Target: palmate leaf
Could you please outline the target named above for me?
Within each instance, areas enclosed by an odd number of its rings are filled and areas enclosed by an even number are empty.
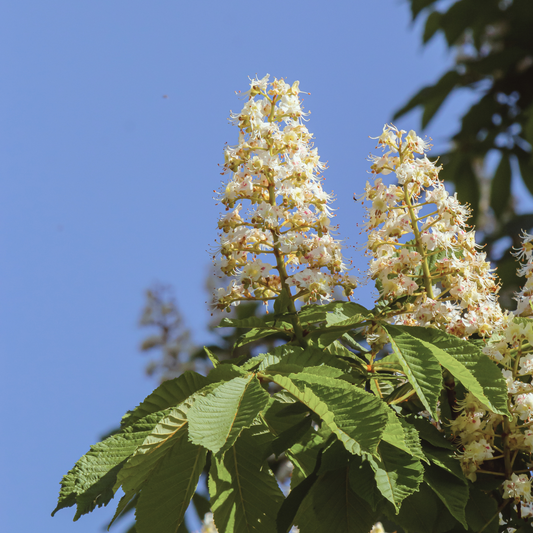
[[[114,497],[117,476],[127,460],[137,449],[165,415],[165,412],[158,412],[147,416],[126,428],[121,433],[114,435],[91,447],[90,451],[81,458],[72,469],[63,477],[58,504],[52,515],[62,508],[78,505],[74,520],[91,511],[97,506],[105,506]]]
[[[418,490],[419,486],[423,482],[424,470],[420,460],[396,449],[391,445],[386,442],[381,442],[378,449],[379,459],[375,457],[367,456],[367,459],[371,467],[374,472],[377,488],[386,499],[391,502],[397,511],[400,509],[403,500]]]
[[[197,399],[188,414],[190,440],[195,444],[203,446],[215,453],[229,449],[233,444],[243,429],[251,426],[256,416],[266,407],[270,395],[263,389],[256,375],[252,374],[246,377],[238,377],[221,385],[204,397]]]
[[[440,365],[433,355],[431,350],[418,339],[413,337],[404,331],[406,328],[401,329],[397,326],[387,325],[385,328],[390,338],[392,347],[409,381],[417,393],[420,400],[424,406],[434,418],[438,418],[435,413],[437,401],[442,384],[442,375]]]
[[[347,532],[354,533],[368,533],[378,517],[365,500],[358,496],[351,486],[348,467],[326,472],[320,476],[313,485],[299,509],[295,521],[301,533]]]
[[[245,430],[230,449],[221,457],[213,457],[209,477],[209,489],[214,520],[219,533],[271,533],[277,530],[275,520],[284,498],[275,478],[271,473],[266,465],[257,460],[257,450],[254,437],[251,430]]]
[[[403,335],[409,335],[417,338],[452,375],[481,402],[494,412],[503,415],[510,416],[507,407],[507,388],[506,383],[499,369],[474,343],[463,340],[451,335],[437,330],[419,327],[406,327],[396,326],[396,330],[401,331]]]
[[[347,382],[331,378],[304,373],[286,375],[272,375],[266,376],[285,389],[306,406],[317,414],[335,435],[339,438],[350,453],[357,454],[362,450],[374,454],[387,421],[387,407],[381,400],[373,395],[355,387]]]

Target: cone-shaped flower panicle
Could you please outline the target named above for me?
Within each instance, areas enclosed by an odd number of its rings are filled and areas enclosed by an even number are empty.
[[[486,260],[486,254],[479,251],[475,241],[475,232],[466,224],[470,211],[458,202],[457,195],[450,195],[437,175],[441,168],[425,156],[431,146],[412,131],[408,133],[386,124],[378,141],[385,153],[380,156],[370,156],[372,172],[378,175],[395,174],[396,180],[377,177],[372,184],[367,182],[364,198],[373,204],[367,210],[368,249],[371,255],[370,276],[376,281],[382,301],[389,303],[401,297],[407,297],[396,319],[397,323],[435,327],[463,337],[476,333],[484,336],[490,334],[503,320],[502,310],[497,302],[498,282]]]
[[[323,190],[321,172],[325,167],[311,141],[312,135],[301,121],[306,114],[302,109],[298,81],[291,86],[277,78],[270,84],[268,75],[261,79],[252,79],[243,110],[230,116],[240,130],[238,146],[228,146],[225,151],[225,173],[231,174],[231,180],[223,187],[220,199],[227,209],[217,224],[220,230],[219,253],[214,261],[222,274],[231,278],[229,285],[218,290],[214,298],[215,306],[223,310],[244,300],[274,300],[284,289],[290,296],[293,303],[297,298],[305,301],[330,300],[334,287],[341,286],[348,297],[356,286],[354,278],[346,274],[347,269],[342,257],[340,242],[331,236],[330,220],[332,216],[329,206],[332,196]]]

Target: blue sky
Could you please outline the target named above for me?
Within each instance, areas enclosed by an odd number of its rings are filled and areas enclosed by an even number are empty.
[[[339,236],[347,242],[346,256],[361,270],[366,266],[357,246],[363,211],[351,198],[362,191],[367,178],[367,156],[384,124],[419,86],[434,81],[452,61],[439,37],[426,51],[420,47],[420,25],[411,26],[407,2],[402,0],[253,2],[226,0],[189,2],[118,0],[5,2],[0,12],[1,73],[0,126],[0,345],[3,372],[2,401],[4,417],[2,445],[1,523],[3,532],[82,533],[99,531],[115,510],[112,506],[72,523],[73,509],[63,510],[51,519],[61,477],[94,442],[152,390],[156,383],[143,374],[145,361],[137,349],[143,334],[137,326],[145,289],[156,280],[174,285],[181,309],[199,344],[206,338],[205,325],[209,318],[204,287],[219,213],[212,194],[219,186],[224,143],[236,144],[238,131],[228,123],[229,110],[243,106],[234,91],[247,89],[249,75],[283,77],[313,94],[305,97],[305,107],[313,112],[307,128],[314,133],[321,158],[329,162],[324,189],[335,191]],[[455,127],[466,100],[459,97],[448,103],[427,132],[438,146]],[[416,112],[398,122],[405,130],[419,127]],[[369,287],[359,291],[359,302],[371,304]]]

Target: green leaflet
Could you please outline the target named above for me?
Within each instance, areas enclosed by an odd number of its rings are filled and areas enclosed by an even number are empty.
[[[484,533],[498,533],[499,529],[498,509],[498,505],[495,499],[471,485],[470,488],[469,500],[466,509],[466,518],[469,526],[472,531],[480,531],[484,528]]]
[[[128,460],[118,474],[116,483],[113,489],[115,492],[121,485],[125,494],[119,503],[114,517],[111,523],[119,516],[128,505],[131,499],[141,492],[137,509],[137,533],[150,533],[150,524],[160,527],[160,531],[176,531],[182,520],[194,492],[205,462],[206,452],[203,448],[195,446],[188,441],[187,422],[187,413],[194,398],[190,400],[171,410],[146,436],[142,443]],[[159,511],[159,515],[155,516],[151,514],[155,505]],[[172,494],[170,502],[165,494]],[[164,478],[168,473],[168,479]]]
[[[209,379],[195,372],[187,371],[177,378],[170,380],[164,382],[159,386],[140,404],[131,412],[127,413],[122,419],[121,426],[125,427],[134,423],[149,414],[176,406],[203,387],[210,383]]]
[[[347,382],[327,377],[298,373],[287,376],[275,375],[267,377],[284,388],[305,405],[315,412],[343,443],[347,450],[354,455],[360,453],[361,449],[373,454],[376,450],[387,420],[387,408],[383,402],[373,395],[355,387]]]
[[[348,467],[326,472],[318,478],[303,501],[296,516],[295,522],[301,533],[347,532],[354,533],[368,533],[377,518],[377,514],[373,512],[368,503],[357,495],[350,485]]]
[[[276,519],[277,533],[288,533],[293,523],[299,508],[303,500],[307,495],[318,478],[318,473],[320,469],[323,449],[318,453],[313,471],[294,488],[289,493],[287,497],[280,507]]]
[[[214,391],[203,397],[197,399],[188,414],[190,440],[195,444],[203,446],[215,453],[221,451],[222,453],[231,447],[243,429],[251,426],[253,421],[266,405],[269,399],[269,395],[262,387],[256,376],[252,374],[247,377],[237,377],[217,387]]]
[[[175,443],[175,439],[180,439],[187,434],[187,413],[193,400],[193,399],[171,410],[146,436],[144,440],[137,448],[135,452],[128,460],[119,473],[114,489],[116,491],[121,485],[126,497],[132,497],[153,472],[159,462],[172,448]]]
[[[276,531],[276,516],[284,498],[273,475],[269,471],[268,467],[257,460],[255,440],[250,431],[246,430],[241,435],[233,446],[221,457],[213,456],[209,477],[209,489],[214,520],[219,533],[271,533]]]
[[[288,336],[292,335],[291,325],[288,323],[283,323],[282,327],[274,329],[273,328],[265,329],[259,329],[257,328],[251,329],[239,338],[235,344],[234,349],[245,345],[265,337],[276,334],[284,334]]]
[[[206,460],[206,450],[188,442],[186,431],[183,431],[181,435],[177,437],[171,449],[159,463],[145,485],[143,485],[136,511],[136,533],[175,533],[177,529],[182,523],[187,509],[195,491]]]
[[[455,527],[460,527],[462,532],[460,524],[452,517],[446,507],[429,487],[426,483],[421,483],[419,490],[404,500],[398,514],[392,505],[386,510],[389,519],[395,524],[388,524],[384,520],[384,526],[387,527],[387,531],[395,531],[400,526],[405,531],[413,532],[436,533],[440,533],[452,531],[455,533],[460,533]]]
[[[367,456],[367,459],[374,473],[377,487],[383,496],[392,503],[398,513],[404,499],[417,491],[423,479],[424,469],[419,459],[402,452],[386,442],[381,442],[378,449],[379,454],[379,458]]]
[[[161,419],[165,416],[165,411],[149,415],[124,429],[121,433],[114,435],[91,447],[90,451],[77,461],[76,466],[63,477],[58,504],[52,515],[62,508],[78,505],[74,520],[91,511],[97,506],[105,506],[113,498],[115,491],[114,486],[119,472],[126,461],[144,441]]]
[[[432,351],[418,339],[405,332],[406,328],[401,329],[396,326],[388,325],[384,327],[389,335],[393,349],[409,381],[417,393],[420,400],[424,406],[435,419],[437,418],[435,412],[437,402],[440,390],[442,386],[442,377],[440,365],[433,355]]]
[[[349,466],[349,481],[352,489],[371,506],[372,510],[376,510],[383,499],[380,491],[378,490],[374,473],[366,457],[362,456],[352,456]]]
[[[277,322],[281,323],[283,321],[281,319],[271,315],[265,315],[261,317],[256,317],[254,316],[242,319],[237,319],[223,318],[220,323],[217,327],[221,328],[223,327],[246,328],[250,329],[255,328],[259,329],[264,328],[268,329],[273,327],[277,325]]]
[[[454,475],[442,469],[435,466],[430,466],[425,469],[424,480],[441,500],[445,505],[455,519],[456,519],[463,525],[465,529],[468,529],[466,521],[465,512],[466,505],[468,501],[469,491],[468,487],[464,479],[459,479]]]
[[[398,417],[392,409],[387,409],[388,416],[387,425],[382,436],[382,440],[412,456],[416,457],[427,462],[422,449],[418,433],[415,428],[404,419]]]
[[[418,433],[420,438],[436,447],[442,448],[450,450],[455,450],[454,446],[446,440],[446,436],[434,427],[427,418],[415,415],[409,415],[407,418],[407,423],[415,428]]]
[[[295,444],[287,451],[287,455],[293,464],[294,468],[291,478],[291,490],[293,490],[306,478],[312,473],[315,467],[318,455],[321,449],[325,448],[327,444],[327,437],[322,432],[318,433],[311,431],[302,438],[300,442]]]
[[[272,365],[280,362],[284,357],[293,353],[299,353],[303,352],[303,348],[296,346],[286,344],[275,348],[268,353],[264,355],[258,367],[258,371],[262,371]]]
[[[494,412],[501,415],[510,416],[507,407],[507,389],[505,381],[499,369],[474,343],[460,339],[452,335],[432,329],[417,327],[398,327],[394,327],[404,335],[409,335],[417,338],[452,375],[481,402]]]
[[[454,451],[449,451],[431,446],[425,446],[424,451],[427,457],[431,462],[459,479],[466,485],[467,483],[456,455],[455,455]]]
[[[327,327],[337,326],[335,327],[349,326],[353,326],[365,320],[371,313],[365,307],[353,302],[339,302],[340,305],[335,306],[332,313],[328,313],[326,320]]]

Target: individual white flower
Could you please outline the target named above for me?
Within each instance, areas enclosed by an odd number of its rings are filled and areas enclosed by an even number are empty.
[[[531,481],[526,474],[522,474],[518,475],[513,473],[510,480],[506,480],[503,484],[503,498],[506,499],[513,498],[516,502],[521,501],[528,503],[532,502],[531,489]]]

